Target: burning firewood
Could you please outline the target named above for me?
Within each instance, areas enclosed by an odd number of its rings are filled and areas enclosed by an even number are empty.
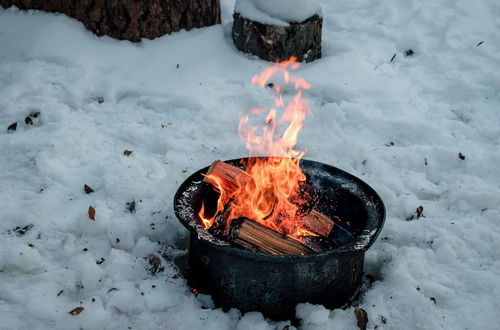
[[[208,171],[204,181],[216,186],[217,184],[210,177],[210,173],[222,179],[218,182],[228,195],[232,194],[239,186],[239,182],[245,182],[242,180],[251,180],[252,178],[250,174],[243,170],[219,160],[213,162]],[[301,205],[301,211],[307,214],[302,217],[303,226],[309,230],[323,237],[328,237],[335,223],[330,218],[316,210],[310,208],[305,211],[305,207]],[[308,194],[312,205],[315,201],[316,197],[312,187],[303,187],[302,190]]]
[[[216,236],[224,240],[239,246],[256,250],[266,253],[277,255],[304,255],[314,253],[312,249],[298,241],[283,235],[248,218],[243,218],[233,219],[230,224],[229,231],[227,234],[224,233],[225,221],[219,217],[219,221],[215,226],[219,227],[219,230],[215,229],[209,230]]]

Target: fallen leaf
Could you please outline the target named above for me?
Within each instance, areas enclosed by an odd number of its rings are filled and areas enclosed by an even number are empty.
[[[395,53],[390,60],[390,62],[391,64],[394,60],[397,54],[398,53]]]
[[[86,194],[89,194],[94,192],[94,191],[91,187],[86,184],[84,186],[84,190]]]
[[[114,287],[112,288],[110,288],[107,292],[109,293],[115,291],[119,290],[118,289]]]
[[[421,217],[426,217],[423,214],[423,210],[424,210],[423,206],[418,206],[420,207],[417,207],[416,211],[417,219],[419,219]]]
[[[358,328],[362,330],[366,330],[367,326],[368,320],[367,312],[364,310],[360,308],[356,307],[354,311],[355,316],[356,316]]]
[[[83,307],[79,306],[68,312],[70,315],[74,315],[72,316],[78,315],[85,310]]]
[[[136,209],[136,204],[134,199],[132,202],[128,202],[126,203],[127,207],[127,210],[131,213],[135,213]]]
[[[131,155],[133,151],[129,150],[124,150],[123,154],[126,156],[130,156]]]
[[[90,219],[95,221],[95,214],[96,212],[94,208],[95,207],[89,206],[88,213],[89,220]]]
[[[14,123],[8,126],[7,130],[8,132],[11,131],[15,131],[17,128],[17,122]]]
[[[33,224],[29,224],[23,227],[17,226],[11,231],[14,232],[16,236],[24,236],[28,231],[32,229],[34,225]]]

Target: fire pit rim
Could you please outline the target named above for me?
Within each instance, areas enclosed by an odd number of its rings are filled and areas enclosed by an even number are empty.
[[[380,233],[385,222],[386,210],[383,202],[381,198],[372,187],[359,178],[345,171],[333,166],[316,161],[301,159],[300,164],[309,163],[315,166],[320,166],[348,178],[353,182],[368,192],[372,200],[368,208],[372,208],[377,215],[368,216],[367,223],[363,233],[357,236],[356,240],[339,248],[323,252],[306,255],[276,255],[253,251],[246,250],[228,245],[223,245],[208,241],[199,236],[199,231],[204,229],[197,223],[193,227],[184,217],[181,213],[180,206],[178,202],[188,186],[192,184],[201,173],[206,173],[210,166],[207,166],[196,171],[183,181],[179,187],[174,197],[174,211],[178,219],[190,232],[193,235],[209,244],[212,248],[224,253],[230,253],[244,258],[255,259],[277,263],[283,262],[300,261],[309,261],[316,258],[321,259],[328,256],[359,251],[365,251],[373,244]],[[227,160],[223,162],[230,163],[238,162],[247,157]]]

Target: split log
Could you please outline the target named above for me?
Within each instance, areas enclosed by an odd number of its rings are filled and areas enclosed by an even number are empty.
[[[217,160],[212,163],[206,174],[207,175],[212,174],[218,176],[221,180],[220,184],[229,196],[238,189],[240,183],[252,179],[250,174],[243,170],[219,160]],[[217,185],[212,179],[211,181],[209,177],[205,177],[204,182],[212,183],[217,189]]]
[[[244,17],[238,13],[234,13],[233,17],[234,19],[232,33],[233,42],[238,50],[255,55],[267,61],[282,61],[288,59],[292,56],[296,57],[299,62],[303,61],[310,62],[321,57],[321,39],[323,18],[317,14],[301,23],[289,23],[289,26],[268,25],[254,21]]]
[[[166,34],[183,29],[187,30],[221,23],[219,0],[115,0],[111,1],[95,0],[0,0],[0,6],[7,8],[11,6],[16,6],[21,10],[36,9],[51,12],[61,12],[82,22],[86,28],[98,35],[107,35],[113,38],[137,42],[144,38],[153,39]]]
[[[334,222],[330,218],[323,214],[315,210],[313,210],[302,218],[302,225],[307,229],[323,237],[328,237],[332,230],[334,226]]]
[[[229,234],[218,237],[239,246],[246,248],[254,249],[261,252],[277,255],[305,255],[314,253],[314,251],[300,242],[296,240],[280,234],[269,228],[262,225],[257,222],[247,218],[239,218],[231,220]]]

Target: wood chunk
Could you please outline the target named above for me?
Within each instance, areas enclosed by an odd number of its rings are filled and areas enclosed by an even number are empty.
[[[313,253],[315,252],[300,242],[296,240],[280,234],[269,228],[262,225],[257,222],[247,218],[239,218],[231,221],[230,232],[228,235],[220,236],[220,238],[235,244],[248,248],[257,250],[261,252],[277,255],[305,255]]]
[[[239,182],[244,182],[252,179],[250,174],[245,171],[234,166],[228,164],[220,160],[215,160],[212,164],[208,170],[203,181],[211,184],[217,188],[217,184],[207,176],[211,174],[218,176],[221,180],[220,184],[229,196],[236,191],[239,186]]]
[[[334,222],[330,218],[323,214],[313,209],[309,214],[305,215],[302,220],[302,224],[306,229],[310,230],[319,235],[323,237],[328,237],[334,226]]]
[[[326,252],[331,250],[335,248],[335,244],[324,238],[315,236],[306,236],[308,237],[304,237],[304,245],[305,245],[315,252],[318,253]]]

